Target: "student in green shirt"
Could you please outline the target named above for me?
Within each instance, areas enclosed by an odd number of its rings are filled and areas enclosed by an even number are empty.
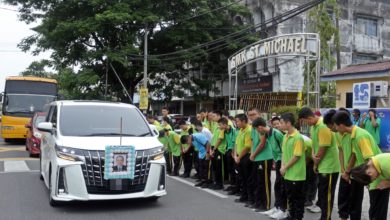
[[[211,145],[212,149],[211,150],[210,155],[212,158],[212,165],[214,176],[214,183],[210,188],[212,189],[219,190],[223,189],[224,171],[224,158],[226,151],[226,141],[223,130],[221,128],[218,123],[218,122],[222,117],[222,112],[220,111],[213,111],[213,124],[219,125],[214,128],[213,135],[213,137],[211,141]]]
[[[335,134],[336,138],[336,142],[339,149],[340,173],[341,173],[339,185],[338,202],[338,211],[340,219],[345,220],[349,218],[353,220],[354,219],[360,219],[362,210],[362,203],[364,192],[364,185],[356,181],[349,178],[349,174],[351,170],[355,165],[356,157],[352,151],[351,138],[351,133],[342,133],[338,132]],[[331,130],[336,131],[334,122],[333,121],[333,117],[337,112],[333,109],[328,111],[324,118],[324,122]],[[340,109],[350,115],[349,111]]]
[[[357,126],[353,125],[350,119],[349,114],[343,111],[340,111],[333,116],[333,121],[335,125],[337,131],[342,134],[347,133],[351,133],[351,140],[352,152],[356,157],[355,167],[365,163],[372,157],[381,153],[381,152],[373,137],[369,133],[369,132]],[[389,200],[389,194],[381,190],[377,189],[377,186],[382,179],[378,178],[370,184],[369,191],[370,198],[369,219],[383,219],[384,216],[382,210],[385,209],[387,210],[387,206],[383,208],[383,201]]]
[[[158,140],[163,144],[164,148],[164,155],[166,162],[166,170],[167,174],[171,175],[172,173],[172,152],[168,144],[168,139],[165,135],[165,131],[164,129],[159,131],[159,135]]]
[[[381,119],[377,117],[375,109],[369,109],[368,113],[368,117],[366,112],[362,115],[362,119],[360,123],[360,127],[363,128],[368,131],[375,140],[377,145],[380,145],[380,135]]]
[[[146,118],[149,123],[150,124],[155,126],[158,131],[162,130],[161,124],[156,120],[155,121],[155,117],[152,115],[147,115],[147,118]]]
[[[234,201],[237,202],[243,202],[245,203],[253,201],[253,189],[250,188],[250,172],[252,169],[252,164],[249,159],[250,153],[252,147],[251,134],[251,127],[248,123],[248,117],[244,114],[239,114],[235,116],[237,126],[239,129],[236,140],[235,144],[234,155],[235,162],[237,166],[240,183],[240,197]]]
[[[227,173],[229,176],[230,186],[224,191],[228,191],[228,195],[233,195],[237,193],[238,193],[239,189],[237,183],[237,178],[238,180],[235,170],[235,165],[233,151],[235,144],[237,133],[236,129],[232,126],[230,126],[227,119],[225,118],[221,118],[218,122],[220,128],[223,133],[226,143],[226,150],[225,157]]]
[[[191,146],[187,144],[181,144],[181,150],[183,161],[184,167],[184,171],[183,175],[180,176],[187,179],[190,175],[192,167],[193,157],[193,146]],[[188,135],[192,135],[194,129],[188,125],[187,125],[186,121],[182,120],[177,124],[179,124],[181,131],[180,136]]]
[[[173,162],[173,171],[172,175],[174,176],[178,176],[181,164],[181,148],[180,135],[173,131],[171,131],[167,129],[165,129],[164,132],[164,134],[167,139],[167,143],[168,147],[171,151]]]
[[[281,116],[281,129],[282,129],[288,132],[284,137],[282,145],[282,166],[280,172],[284,178],[288,202],[289,215],[286,219],[293,219],[302,220],[304,216],[304,212],[305,192],[304,185],[306,178],[306,161],[304,145],[304,141],[301,135],[298,130],[294,128],[295,120],[293,113],[286,113]]]
[[[310,108],[304,106],[299,113],[299,119],[309,125],[311,129],[310,133],[313,145],[312,156],[314,163],[314,171],[319,173],[318,177],[319,181],[318,188],[318,199],[321,210],[321,220],[327,220],[331,219],[331,214],[332,214],[335,191],[339,174],[340,167],[339,162],[338,148],[337,148],[335,135],[323,122],[322,118],[314,114]]]
[[[254,164],[253,175],[252,175],[255,181],[255,204],[256,212],[263,212],[269,210],[271,205],[271,182],[270,178],[273,159],[273,146],[277,145],[279,141],[276,136],[278,132],[274,129],[267,126],[267,122],[262,118],[258,118],[252,122],[252,131],[254,130],[259,133],[261,137],[265,139],[265,144],[257,146],[253,145],[254,150],[253,150],[250,158]]]

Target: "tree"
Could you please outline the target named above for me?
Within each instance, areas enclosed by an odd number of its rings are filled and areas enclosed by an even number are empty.
[[[325,2],[319,5],[313,9],[309,12],[309,18],[311,25],[310,25],[314,32],[319,33],[321,44],[320,52],[321,58],[321,69],[329,71],[333,70],[336,63],[336,59],[334,57],[332,53],[333,50],[340,51],[340,43],[339,30],[335,23],[339,18],[340,13],[340,9],[337,0],[326,0]],[[321,107],[326,108],[335,108],[335,87],[334,83],[323,82],[325,83],[320,83],[320,91]],[[311,82],[315,82],[315,69],[311,67],[310,72]],[[313,63],[309,66],[313,67],[316,65]],[[330,43],[333,43],[333,47],[332,49]],[[308,86],[314,87],[314,85],[305,85]]]
[[[47,68],[51,66],[49,60],[44,60],[46,59],[38,61],[33,61],[26,69],[26,70],[20,73],[20,75],[25,76],[32,76],[48,78],[53,78],[55,73],[47,71],[45,68]]]
[[[101,96],[104,87],[105,77],[107,73],[111,91],[117,95],[120,100],[126,100],[123,90],[113,71],[115,70],[131,95],[135,92],[136,87],[143,77],[142,69],[143,63],[142,57],[143,53],[144,35],[148,30],[149,53],[153,54],[170,53],[174,51],[174,55],[158,56],[150,56],[148,72],[152,89],[156,89],[153,79],[157,76],[162,74],[172,79],[164,91],[166,98],[182,94],[182,85],[203,89],[203,85],[211,89],[210,85],[192,79],[188,75],[190,71],[202,71],[206,74],[212,73],[216,75],[222,73],[226,73],[226,60],[220,59],[224,53],[234,50],[240,46],[239,42],[229,42],[226,47],[216,51],[208,51],[211,46],[185,51],[181,50],[212,40],[220,38],[241,28],[232,24],[231,17],[237,14],[248,15],[245,7],[238,4],[233,4],[231,0],[211,0],[207,1],[199,0],[184,1],[172,0],[136,0],[118,1],[96,0],[72,1],[20,0],[4,0],[10,4],[20,6],[19,12],[21,20],[26,22],[41,21],[39,25],[32,29],[37,33],[25,38],[18,46],[24,51],[32,51],[34,55],[47,50],[54,51],[51,57],[56,69],[67,70],[58,79],[66,78],[64,85],[74,85],[68,94],[75,94],[74,89],[81,89],[82,94],[90,93],[94,96]],[[77,66],[81,69],[77,74],[65,68]],[[193,69],[182,68],[185,63],[192,63]],[[178,83],[177,79],[186,79]],[[80,83],[73,80],[82,79]],[[215,10],[221,7],[225,10]]]

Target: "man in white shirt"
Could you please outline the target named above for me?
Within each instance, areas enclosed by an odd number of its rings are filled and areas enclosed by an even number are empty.
[[[203,133],[207,138],[209,142],[210,142],[213,136],[213,135],[208,128],[203,127],[203,124],[200,122],[198,121],[194,123],[196,129],[199,133]]]

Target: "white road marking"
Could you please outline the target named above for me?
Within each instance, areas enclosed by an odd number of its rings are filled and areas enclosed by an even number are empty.
[[[25,161],[4,161],[4,172],[21,172],[30,171],[30,170]]]
[[[224,199],[228,198],[228,196],[214,191],[213,190],[200,188],[194,186],[195,184],[189,181],[182,179],[178,177],[172,176],[167,175],[167,177],[168,177],[177,181],[181,182],[185,184],[193,187],[204,191],[217,197]]]

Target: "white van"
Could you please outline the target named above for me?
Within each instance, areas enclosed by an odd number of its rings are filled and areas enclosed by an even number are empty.
[[[49,190],[49,201],[52,206],[56,205],[60,202],[79,200],[85,201],[90,200],[105,200],[139,198],[157,199],[166,194],[165,183],[165,163],[162,144],[158,141],[156,132],[147,122],[142,114],[135,106],[127,104],[95,101],[59,101],[51,103],[46,120],[38,125],[38,129],[43,132],[41,145],[40,166],[41,178]]]

